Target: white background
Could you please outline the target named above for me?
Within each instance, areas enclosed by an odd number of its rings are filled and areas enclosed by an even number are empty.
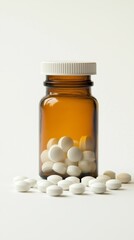
[[[66,199],[46,200],[46,205],[41,195],[36,195],[22,196],[12,193],[10,184],[14,175],[27,175],[31,177],[38,175],[38,108],[39,100],[44,96],[45,92],[40,75],[40,62],[46,60],[72,60],[93,61],[97,62],[97,76],[91,77],[94,81],[93,94],[99,101],[99,172],[101,173],[106,169],[112,169],[118,172],[123,171],[127,171],[133,174],[134,170],[134,129],[133,125],[134,121],[134,96],[133,92],[134,86],[134,0],[67,0],[0,0],[0,118],[0,159],[1,163],[0,170],[1,186],[7,179],[7,186],[2,195],[2,216],[4,220],[1,220],[2,225],[1,240],[15,239],[35,239],[40,238],[57,239],[80,239],[84,236],[85,240],[91,237],[96,240],[103,237],[102,224],[102,220],[108,222],[109,218],[113,220],[115,228],[120,226],[119,220],[129,216],[126,209],[122,216],[121,198],[114,199],[114,204],[120,204],[112,207],[112,197],[109,203],[101,197],[92,197],[90,209],[86,208],[90,203],[90,198],[85,196],[83,198]],[[107,225],[107,230],[103,229],[107,236],[115,239],[119,237],[132,239],[132,232],[131,224],[127,225],[123,221],[121,237],[117,230],[113,233]],[[68,229],[63,226],[64,222],[69,225],[73,229],[72,225],[78,222],[78,229],[73,236],[63,231]],[[129,204],[129,199],[124,193],[124,206],[122,202],[123,210],[127,200],[130,213],[133,205]],[[52,215],[58,216],[56,223],[52,223],[54,230],[50,230]],[[59,235],[54,235],[54,233],[62,221],[62,230]],[[119,212],[114,223],[114,210]],[[32,230],[34,235],[25,235],[30,227],[29,234]],[[99,234],[95,226],[99,226],[102,232]],[[85,212],[79,212],[83,203]],[[8,217],[11,224],[8,232]],[[16,228],[13,232],[13,225],[18,224]],[[108,208],[113,209],[108,215]],[[81,220],[84,225],[79,225]],[[42,208],[47,206],[46,211]],[[26,231],[22,232],[23,226]],[[42,228],[44,224],[44,229],[40,229],[40,225]],[[29,225],[32,220],[32,227]],[[103,207],[99,206],[103,202]],[[45,223],[48,219],[49,224]],[[96,219],[99,215],[99,221]],[[106,239],[105,233],[103,238]],[[68,219],[66,222],[66,215]]]

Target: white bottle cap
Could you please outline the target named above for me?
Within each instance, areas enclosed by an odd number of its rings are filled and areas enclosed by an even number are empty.
[[[42,62],[41,65],[41,75],[92,75],[96,74],[96,63],[94,62]]]

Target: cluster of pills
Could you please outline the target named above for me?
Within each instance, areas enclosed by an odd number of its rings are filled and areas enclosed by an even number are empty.
[[[96,158],[94,150],[94,145],[92,139],[88,136],[83,136],[81,137],[79,142],[70,138],[71,137],[64,136],[59,139],[55,138],[51,138],[48,142],[47,145],[47,149],[43,150],[40,157],[41,161],[42,164],[41,169],[45,177],[54,174],[58,174],[65,178],[65,177],[69,176],[73,176],[80,177],[82,174],[95,175],[96,167]]]
[[[127,173],[121,173],[116,176],[116,174],[112,171],[105,171],[102,176],[101,174],[96,178],[95,178],[91,176],[86,176],[82,178],[81,179],[81,183],[79,178],[75,176],[70,176],[65,179],[64,179],[59,175],[52,175],[48,176],[46,180],[42,179],[38,181],[34,179],[30,179],[24,176],[19,176],[15,177],[13,181],[15,186],[16,190],[20,192],[26,192],[30,190],[30,188],[35,188],[39,190],[41,192],[46,193],[50,196],[60,196],[63,192],[64,191],[68,191],[73,194],[82,194],[88,189],[93,193],[99,194],[103,194],[104,193],[108,190],[116,190],[122,187],[122,183],[129,183],[131,180],[131,175]]]

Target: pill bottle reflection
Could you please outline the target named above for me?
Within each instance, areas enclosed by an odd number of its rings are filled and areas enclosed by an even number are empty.
[[[96,177],[98,173],[98,101],[92,96],[91,89],[93,83],[90,76],[96,74],[96,64],[89,62],[43,62],[41,65],[41,74],[44,80],[44,84],[46,88],[46,96],[43,97],[40,102],[40,120],[39,149],[39,174],[42,178],[46,178],[51,175],[59,175],[63,178],[73,176],[81,178],[85,176],[91,176]]]

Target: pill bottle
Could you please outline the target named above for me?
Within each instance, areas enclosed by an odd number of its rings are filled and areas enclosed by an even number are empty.
[[[39,143],[40,147],[39,152],[39,174],[42,178],[46,178],[51,175],[59,175],[64,178],[71,176],[75,176],[79,178],[86,176],[91,176],[96,177],[98,172],[98,103],[91,93],[91,88],[93,84],[90,76],[96,74],[96,63],[88,62],[41,62],[41,74],[44,80],[44,84],[46,88],[46,96],[41,99],[40,104],[40,126]]]

